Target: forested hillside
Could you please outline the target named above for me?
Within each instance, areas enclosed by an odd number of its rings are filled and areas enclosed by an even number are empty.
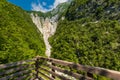
[[[52,57],[55,58],[71,61],[86,65],[92,66],[96,66],[105,68],[112,69],[120,71],[120,21],[120,1],[118,0],[73,0],[73,1],[68,9],[67,13],[65,15],[65,20],[63,20],[59,21],[57,30],[56,31],[55,35],[51,38],[49,40],[52,46]]]
[[[120,21],[120,1],[118,0],[74,0],[68,10],[66,16],[67,19],[69,20],[84,19],[85,17],[85,21],[93,21],[106,19],[110,20],[108,19],[112,20],[116,20]]]
[[[65,19],[59,19],[58,24],[57,30],[54,36],[52,36],[49,40],[51,44],[52,48],[52,57],[56,58],[75,62],[86,65],[103,67],[120,71],[120,18],[120,1],[118,0],[73,0],[70,6],[69,7],[70,2],[68,3],[64,3],[60,4],[57,8],[45,14],[40,12],[32,12],[39,14],[37,15],[44,18],[48,17],[52,17],[56,15],[57,15],[61,18],[61,17],[65,17]],[[21,60],[31,58],[37,55],[44,55],[45,51],[45,46],[40,32],[33,23],[31,18],[30,17],[29,13],[16,6],[9,3],[5,0],[1,0],[0,3],[0,63],[5,63],[13,61]]]
[[[37,55],[44,55],[45,49],[44,43],[42,37],[42,36],[33,23],[31,19],[29,14],[28,13],[24,11],[20,8],[9,3],[5,0],[0,0],[0,64],[2,63],[6,63],[15,61],[27,59],[35,57]]]

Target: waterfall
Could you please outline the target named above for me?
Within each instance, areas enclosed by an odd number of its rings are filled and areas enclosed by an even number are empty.
[[[45,53],[47,57],[50,57],[51,53],[51,45],[50,45],[48,40],[50,36],[51,38],[52,34],[53,36],[55,32],[56,32],[57,24],[58,15],[56,15],[51,18],[47,18],[43,19],[45,18],[39,16],[36,14],[31,13],[31,17],[33,22],[41,33],[42,33],[44,41],[46,48],[46,49]]]

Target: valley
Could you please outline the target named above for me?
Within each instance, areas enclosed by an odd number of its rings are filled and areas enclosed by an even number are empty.
[[[57,27],[57,20],[58,16],[57,15],[52,17],[53,18],[45,18],[45,19],[42,17],[40,17],[36,14],[31,13],[31,17],[33,22],[42,34],[43,36],[44,41],[46,48],[46,49],[45,53],[47,57],[50,57],[51,55],[51,45],[49,43],[48,39],[53,35],[54,35],[55,32]]]
[[[7,63],[12,62],[29,59],[33,58],[37,56],[42,56],[46,57],[51,58],[68,61],[84,65],[88,65],[94,67],[94,66],[99,67],[120,71],[120,4],[120,0],[70,0],[67,2],[59,4],[57,7],[50,11],[45,13],[38,11],[27,11],[17,6],[10,3],[5,0],[0,0],[0,64],[4,64]],[[101,79],[101,76],[96,76],[97,80]],[[102,80],[107,80],[103,78]]]

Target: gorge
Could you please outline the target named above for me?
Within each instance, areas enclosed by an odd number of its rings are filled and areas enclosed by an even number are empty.
[[[100,67],[120,71],[120,4],[120,0],[70,0],[73,2],[68,2],[59,4],[56,8],[49,12],[45,13],[43,13],[39,11],[26,11],[17,6],[10,3],[5,0],[0,0],[0,64],[3,64],[11,62],[15,62],[17,61],[30,59],[37,56],[51,57],[52,58],[68,61],[85,65]]]
[[[31,17],[33,22],[36,26],[43,36],[44,41],[46,48],[46,49],[45,53],[47,57],[50,57],[51,53],[51,45],[50,45],[48,40],[50,36],[51,38],[52,34],[53,36],[55,32],[57,27],[57,22],[58,16],[56,15],[51,18],[45,18],[45,19],[42,17],[40,17],[36,14],[31,13]]]

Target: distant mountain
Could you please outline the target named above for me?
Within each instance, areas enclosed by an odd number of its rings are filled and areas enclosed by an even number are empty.
[[[55,8],[51,11],[45,13],[38,11],[28,11],[28,13],[32,13],[36,14],[41,17],[47,18],[48,16],[50,18],[56,15],[60,16],[59,17],[60,19],[63,14],[65,16],[66,11],[67,11],[69,6],[71,2],[71,0],[67,1],[69,2],[62,3],[60,4]]]
[[[66,12],[67,11],[70,4],[71,4],[71,0],[70,0],[67,2],[59,4],[56,8],[51,11],[50,10],[51,16],[59,15],[60,19],[62,15],[63,16],[64,16]]]
[[[69,2],[62,3],[60,4],[54,9],[53,10],[46,13],[31,11],[27,12],[31,15],[31,18],[34,23],[40,32],[42,33],[44,41],[46,48],[46,49],[45,53],[47,57],[51,57],[51,45],[49,43],[48,39],[52,36],[53,36],[56,31],[57,26],[57,22],[58,24],[59,20],[64,19],[65,14],[71,2],[72,1],[67,1]]]
[[[20,8],[7,2],[6,0],[0,0],[0,64],[2,63],[6,63],[20,60],[24,60],[27,59],[32,58],[38,55],[44,55],[45,50],[45,46],[43,41],[42,36],[41,34],[33,23],[31,19],[29,14],[25,11],[24,11]]]

